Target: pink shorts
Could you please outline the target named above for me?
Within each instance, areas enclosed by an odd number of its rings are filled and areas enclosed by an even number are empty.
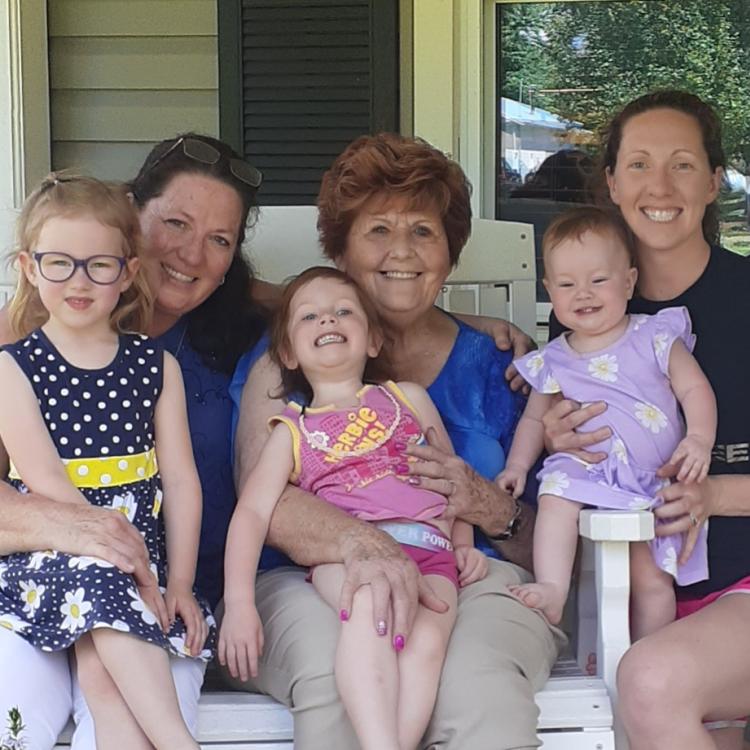
[[[677,619],[681,619],[702,609],[722,597],[733,594],[750,594],[750,576],[747,576],[725,588],[709,594],[702,598],[678,600],[676,614]]]
[[[681,619],[701,610],[713,602],[727,595],[738,594],[750,594],[750,576],[747,576],[725,588],[709,594],[702,598],[677,600],[676,618]],[[744,727],[747,721],[747,716],[731,720],[711,721],[703,721],[704,726],[709,729],[719,729],[731,727]]]
[[[401,546],[404,551],[416,564],[419,570],[422,575],[440,575],[449,579],[459,589],[457,567],[455,555],[454,551],[447,551],[443,550],[437,551],[426,550],[419,547],[401,544]]]

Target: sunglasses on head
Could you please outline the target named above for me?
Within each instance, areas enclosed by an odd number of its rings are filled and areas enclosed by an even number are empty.
[[[151,171],[177,149],[181,147],[184,155],[188,158],[204,164],[211,165],[217,164],[222,159],[222,154],[212,145],[196,138],[181,137],[149,165],[146,171]],[[249,163],[241,159],[235,158],[229,158],[229,170],[235,178],[256,189],[261,185],[263,177],[261,172]]]

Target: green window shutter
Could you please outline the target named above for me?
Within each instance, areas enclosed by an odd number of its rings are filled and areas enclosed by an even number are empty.
[[[265,174],[260,197],[262,205],[314,204],[323,172],[348,143],[362,134],[398,129],[398,0],[223,0],[219,4],[220,119],[222,136]]]

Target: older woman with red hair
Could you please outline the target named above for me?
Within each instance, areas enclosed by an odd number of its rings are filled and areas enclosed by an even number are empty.
[[[449,513],[477,527],[477,543],[493,556],[488,577],[461,590],[456,625],[450,642],[433,718],[420,747],[481,750],[537,747],[535,692],[544,684],[557,653],[559,633],[510,594],[508,586],[528,580],[533,509],[500,490],[493,480],[502,469],[523,400],[511,390],[504,375],[513,355],[497,349],[492,339],[437,308],[434,302],[468,239],[471,226],[470,187],[460,167],[423,140],[385,134],[357,139],[338,157],[323,179],[318,202],[320,236],[326,255],[355,279],[371,298],[386,326],[388,364],[395,379],[413,381],[426,388],[440,412],[457,455],[435,444],[408,447],[401,468],[413,482],[447,496]],[[332,667],[339,623],[336,616],[305,581],[305,570],[276,566],[267,555],[257,584],[256,603],[264,625],[265,645],[257,679],[236,686],[268,693],[291,707],[295,718],[295,747],[305,750],[348,750],[358,745],[336,691]],[[408,638],[418,601],[438,612],[445,608],[392,537],[289,484],[273,515],[268,542],[300,565],[342,562],[347,572],[341,608],[349,609],[355,589],[370,584],[374,600],[373,627],[396,643]],[[266,420],[285,407],[270,395],[278,391],[279,373],[264,354],[253,367],[244,388],[237,440],[237,479],[242,484],[266,439]]]

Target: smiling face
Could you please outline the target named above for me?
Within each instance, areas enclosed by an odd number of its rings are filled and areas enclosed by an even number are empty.
[[[287,329],[289,350],[281,354],[285,367],[293,370],[300,367],[311,382],[320,374],[361,377],[367,358],[377,356],[379,345],[371,334],[368,319],[356,291],[352,286],[337,279],[322,277],[315,278],[297,290],[292,299],[289,307]]]
[[[627,302],[633,295],[637,274],[636,269],[631,267],[627,250],[612,232],[598,233],[587,231],[579,238],[565,239],[545,254],[545,286],[549,294],[556,317],[565,326],[573,331],[572,344],[587,342],[586,348],[602,348],[615,340],[624,330],[627,321],[625,317]]]
[[[384,318],[390,322],[413,321],[431,309],[451,268],[447,239],[440,213],[430,209],[411,210],[403,201],[386,201],[376,198],[365,204],[352,224],[348,237],[346,249],[338,263],[366,292]]]
[[[181,173],[172,179],[160,195],[147,202],[140,213],[145,250],[144,256],[149,282],[155,293],[154,335],[163,332],[180,317],[196,308],[218,288],[229,268],[238,242],[242,209],[240,197],[232,187],[214,178],[192,173]]]
[[[122,294],[130,285],[139,261],[135,258],[130,259],[115,283],[104,285],[95,283],[89,279],[83,268],[77,268],[71,278],[63,282],[49,281],[41,275],[37,262],[29,254],[23,253],[19,257],[22,269],[30,283],[37,288],[44,307],[50,314],[49,326],[94,332],[111,330],[110,317]],[[123,257],[123,238],[119,229],[101,223],[91,216],[68,217],[54,216],[44,222],[32,252],[37,253],[60,252],[68,255],[77,260],[84,260],[96,255]]]
[[[607,178],[611,197],[637,238],[639,251],[701,248],[706,245],[702,228],[702,222],[706,207],[716,199],[720,186],[721,168],[711,169],[698,122],[693,116],[674,109],[661,108],[647,111],[632,117],[625,123],[614,170],[608,171]]]

